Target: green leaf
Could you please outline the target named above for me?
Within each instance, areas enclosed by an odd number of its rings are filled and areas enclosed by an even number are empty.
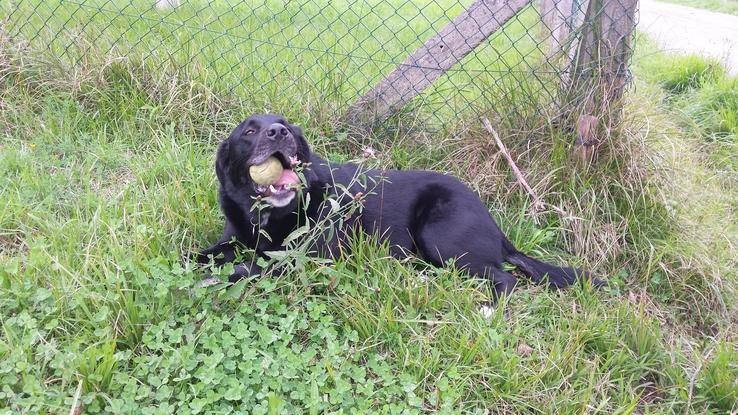
[[[93,321],[98,322],[102,322],[106,320],[110,311],[108,307],[104,304],[93,316]]]
[[[226,300],[236,300],[240,298],[243,294],[247,286],[250,283],[251,279],[245,278],[238,281],[232,285],[226,290],[226,294],[222,297]]]
[[[340,211],[341,207],[339,202],[330,196],[327,200],[331,206],[331,214],[336,214]]]
[[[268,413],[271,415],[275,415],[280,413],[280,409],[284,402],[280,397],[273,393],[268,396]]]
[[[300,227],[299,227],[290,233],[284,240],[282,245],[284,246],[288,246],[290,242],[299,238],[306,234],[310,229],[310,224],[306,224]]]
[[[284,260],[284,259],[288,258],[291,254],[290,252],[286,251],[265,251],[264,254],[271,259],[278,261]]]

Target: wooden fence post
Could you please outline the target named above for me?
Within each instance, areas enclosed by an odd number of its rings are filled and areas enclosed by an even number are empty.
[[[639,0],[590,0],[588,5],[581,32],[581,37],[576,48],[576,55],[571,68],[569,84],[565,86],[578,108],[575,125],[577,136],[575,151],[584,162],[591,162],[596,155],[596,149],[600,142],[599,135],[603,128],[609,129],[619,122],[622,109],[622,96],[627,83],[628,68],[633,48],[632,42],[635,25],[635,13]]]
[[[541,0],[540,13],[542,20],[542,37],[541,42],[545,45],[544,50],[549,65],[562,72],[561,81],[563,85],[567,86],[571,83],[570,74],[574,67],[586,13],[590,0]]]
[[[550,56],[559,53],[566,47],[567,39],[570,35],[573,29],[572,20],[574,0],[541,0],[540,12],[542,23],[542,34],[541,39],[546,50],[546,54]]]
[[[443,29],[415,51],[401,64],[369,91],[352,104],[347,111],[346,118],[349,123],[364,126],[383,121],[422,92],[444,73],[469,53],[532,1],[530,0],[476,0],[468,9],[446,25]]]

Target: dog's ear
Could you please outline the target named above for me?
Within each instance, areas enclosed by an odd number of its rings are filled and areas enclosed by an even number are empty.
[[[221,183],[225,183],[227,167],[227,161],[229,157],[229,140],[227,139],[220,143],[217,150],[215,164],[216,174],[218,178]]]
[[[229,169],[231,162],[231,151],[230,151],[232,142],[238,138],[242,134],[244,125],[245,122],[242,122],[230,133],[228,137],[219,144],[216,155],[216,174],[221,183],[225,183],[226,177],[230,169]]]
[[[298,126],[290,123],[290,128],[293,134],[297,141],[297,155],[299,159],[309,163],[310,160],[310,148],[303,134],[302,129]]]

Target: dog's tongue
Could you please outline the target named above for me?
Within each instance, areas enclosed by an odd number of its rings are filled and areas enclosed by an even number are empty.
[[[278,186],[294,184],[299,184],[299,178],[293,170],[289,169],[284,169],[280,177],[273,185]]]

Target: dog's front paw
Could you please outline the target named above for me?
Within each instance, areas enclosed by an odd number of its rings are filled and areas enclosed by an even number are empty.
[[[260,275],[262,269],[254,263],[248,263],[243,263],[234,265],[234,270],[228,278],[229,282],[234,283],[244,278]]]

